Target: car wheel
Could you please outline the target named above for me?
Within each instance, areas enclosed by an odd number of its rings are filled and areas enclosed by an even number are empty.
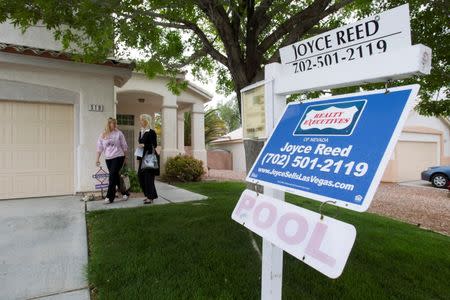
[[[431,181],[431,182],[434,187],[441,188],[446,188],[448,185],[448,179],[446,175],[442,174],[436,174],[432,176]]]

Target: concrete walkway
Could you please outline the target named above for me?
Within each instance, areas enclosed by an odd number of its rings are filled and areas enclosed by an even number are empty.
[[[88,284],[85,275],[85,269],[88,262],[84,203],[79,201],[79,196],[66,196],[64,197],[56,197],[0,201],[0,299],[88,300],[89,296]]]
[[[159,198],[155,200],[153,204],[145,206],[158,205],[171,203],[175,203],[195,201],[204,200],[208,198],[202,195],[185,190],[168,184],[157,181],[155,181],[155,185],[159,196]],[[133,197],[126,201],[122,201],[120,197],[113,203],[105,205],[102,201],[93,201],[87,202],[87,211],[105,210],[110,209],[127,208],[144,206],[144,205],[143,202],[144,197],[133,198]]]
[[[88,261],[85,215],[85,203],[80,200],[81,196],[66,196],[62,197],[54,197],[0,201],[0,299],[80,300],[90,300],[88,285],[86,279],[86,269]],[[156,200],[154,204],[164,204],[191,201],[203,200],[207,197],[157,181],[156,185],[160,198]],[[119,208],[143,206],[142,198],[131,198],[127,201],[119,201],[105,206],[102,201],[87,202],[86,206],[88,211]]]

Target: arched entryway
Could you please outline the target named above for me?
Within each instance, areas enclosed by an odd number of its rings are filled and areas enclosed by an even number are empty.
[[[163,167],[169,157],[185,153],[184,128],[184,113],[190,111],[192,116],[191,119],[191,148],[190,152],[192,156],[203,161],[206,168],[207,162],[204,135],[204,104],[210,100],[212,96],[194,85],[189,84],[187,89],[179,95],[175,95],[167,89],[168,78],[160,77],[151,80],[139,73],[133,73],[132,77],[122,88],[117,89],[116,100],[116,113],[120,127],[124,132],[130,147],[130,162],[134,160],[133,153],[138,144],[139,126],[139,115],[145,113],[151,115],[154,119],[159,118],[160,121],[161,131],[159,138],[160,144],[159,148],[161,155],[161,162]],[[134,161],[131,165],[136,168]]]

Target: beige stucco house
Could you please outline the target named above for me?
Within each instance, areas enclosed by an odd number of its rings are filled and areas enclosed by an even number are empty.
[[[44,27],[33,27],[24,34],[6,22],[0,25],[0,199],[70,194],[93,190],[94,182],[92,175],[96,172],[95,159],[95,145],[108,117],[116,116],[130,146],[130,157],[137,143],[138,129],[138,116],[143,113],[160,114],[162,123],[161,143],[160,147],[162,164],[171,156],[184,152],[184,111],[192,111],[192,155],[206,163],[206,154],[204,138],[204,104],[212,98],[211,94],[192,83],[179,95],[172,94],[167,88],[168,78],[158,77],[150,80],[143,75],[132,71],[133,67],[130,63],[109,59],[100,64],[86,64],[73,61],[70,56],[62,52],[62,47]]]
[[[419,115],[416,111],[412,111],[409,115],[398,142],[381,181],[388,182],[400,182],[420,180],[420,172],[431,166],[450,165],[450,119],[446,118],[426,117]],[[239,172],[245,171],[245,156],[242,135],[242,128],[240,128],[210,143],[211,149],[226,151],[231,156],[232,166],[232,170]]]

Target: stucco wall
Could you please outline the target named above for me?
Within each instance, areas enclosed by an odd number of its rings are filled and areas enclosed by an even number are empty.
[[[74,151],[75,157],[75,192],[93,190],[93,184],[92,174],[96,171],[95,160],[95,147],[97,139],[105,125],[106,119],[114,114],[114,105],[115,97],[113,76],[102,75],[50,69],[0,62],[0,81],[3,87],[0,91],[0,100],[41,101],[53,103],[63,102],[75,104],[75,147]],[[66,90],[68,95],[76,95],[70,99],[55,99],[46,94],[32,93],[40,87],[46,88],[50,91],[53,89]],[[88,104],[99,104],[104,106],[104,112],[88,112]],[[16,88],[18,84],[31,87],[28,91]]]
[[[231,153],[225,150],[221,149],[211,149],[207,151],[207,153],[208,169],[221,170],[233,170],[232,155]]]
[[[445,124],[441,119],[434,117],[427,117],[419,115],[416,111],[412,111],[409,116],[406,122],[405,127],[425,127],[433,129],[442,132],[443,142],[443,156],[450,158],[450,127]]]
[[[229,151],[232,154],[233,168],[234,171],[246,171],[245,151],[244,148],[242,141],[238,141],[240,142],[220,143],[222,144],[211,145],[212,150],[213,149],[221,149]]]

